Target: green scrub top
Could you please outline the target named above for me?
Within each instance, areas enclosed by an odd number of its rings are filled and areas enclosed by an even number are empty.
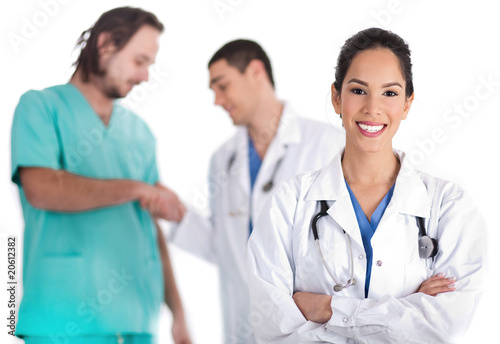
[[[159,180],[155,156],[155,139],[145,123],[137,116],[115,102],[109,125],[105,126],[84,97],[71,83],[37,91],[29,91],[22,96],[15,112],[12,129],[12,181],[18,184],[25,223],[23,265],[23,297],[20,307],[16,335],[68,337],[120,333],[156,335],[158,324],[159,308],[163,298],[163,278],[155,225],[150,215],[134,202],[82,212],[64,213],[36,209],[27,202],[18,174],[19,167],[45,167],[57,170],[62,169],[82,176],[103,179],[130,179],[153,184]]]

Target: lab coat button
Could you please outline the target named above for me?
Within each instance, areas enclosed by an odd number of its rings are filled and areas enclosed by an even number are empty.
[[[345,318],[342,318],[342,322],[345,323],[347,323],[349,319],[347,317],[343,317]]]
[[[362,260],[364,257],[363,253],[362,255],[361,253],[358,257],[359,260]]]
[[[382,267],[382,263],[383,264],[381,260],[378,260],[376,263],[376,265],[380,267],[381,265]]]

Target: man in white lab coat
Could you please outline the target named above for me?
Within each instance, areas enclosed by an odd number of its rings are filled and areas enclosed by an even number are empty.
[[[341,131],[327,125],[294,116],[276,97],[270,61],[263,49],[257,43],[246,40],[235,40],[224,45],[209,62],[210,88],[215,92],[215,104],[223,107],[229,114],[237,128],[236,134],[215,152],[211,161],[209,176],[210,203],[211,217],[206,218],[189,209],[180,223],[172,229],[171,238],[172,242],[202,258],[210,261],[219,266],[224,319],[225,343],[255,343],[252,326],[259,314],[251,314],[247,278],[246,246],[252,228],[266,200],[280,182],[291,178],[297,174],[322,167],[343,147],[345,139]]]

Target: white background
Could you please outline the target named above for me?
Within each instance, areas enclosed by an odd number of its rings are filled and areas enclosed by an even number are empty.
[[[10,181],[10,130],[13,112],[21,94],[30,89],[39,89],[67,82],[72,72],[71,64],[77,56],[72,50],[78,36],[94,22],[102,12],[123,5],[139,6],[156,14],[167,27],[161,39],[161,47],[148,87],[136,87],[125,102],[145,119],[157,137],[160,173],[164,183],[175,189],[188,204],[205,192],[207,168],[210,154],[235,131],[225,112],[213,106],[213,95],[208,88],[207,62],[220,46],[232,39],[247,38],[258,41],[271,57],[278,95],[304,116],[339,126],[328,99],[338,53],[343,41],[361,29],[376,26],[393,30],[410,43],[414,68],[415,102],[407,120],[403,123],[393,145],[408,152],[413,165],[426,172],[455,181],[472,195],[488,224],[491,268],[489,285],[479,311],[464,343],[488,342],[498,324],[493,315],[500,305],[496,291],[499,281],[496,263],[500,257],[496,247],[500,237],[495,220],[498,216],[499,172],[498,116],[500,89],[498,12],[490,1],[328,1],[254,0],[128,1],[25,0],[7,2],[1,10],[0,63],[2,70],[0,89],[0,210],[0,338],[2,343],[16,343],[7,333],[7,296],[6,235],[22,235],[23,222],[16,188]],[[185,306],[193,339],[197,343],[221,343],[222,332],[216,268],[170,246],[177,281]],[[170,343],[170,314],[164,308],[160,325],[161,343]],[[491,80],[488,89],[481,80]]]

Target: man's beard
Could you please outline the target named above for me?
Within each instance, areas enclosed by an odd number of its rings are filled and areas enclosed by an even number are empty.
[[[121,93],[118,86],[114,83],[114,80],[113,80],[108,77],[106,72],[104,72],[102,76],[103,93],[109,98],[111,99],[115,99],[124,98],[126,95],[121,94]]]
[[[126,95],[121,94],[119,87],[115,84],[113,79],[109,77],[109,74],[107,69],[102,70],[102,68],[98,76],[101,78],[102,82],[103,92],[106,96],[107,97],[111,99],[115,99],[124,98]]]
[[[116,99],[123,98],[125,97],[121,94],[116,86],[107,86],[109,87],[105,87],[103,91],[106,96],[111,99]]]

